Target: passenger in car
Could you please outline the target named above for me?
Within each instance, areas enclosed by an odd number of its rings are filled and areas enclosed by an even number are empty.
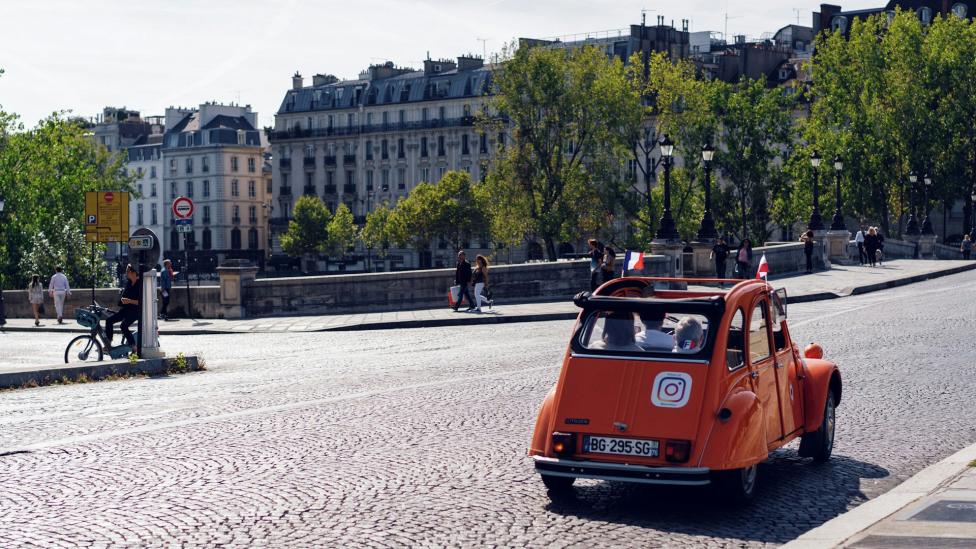
[[[605,319],[603,338],[589,345],[591,349],[599,350],[620,351],[639,351],[643,350],[635,343],[635,331],[634,314],[630,312],[614,312]]]
[[[644,327],[643,331],[637,334],[635,338],[636,344],[644,350],[656,350],[671,351],[675,345],[674,336],[661,330],[666,316],[666,312],[646,311],[641,313],[641,320]]]
[[[680,320],[676,327],[674,336],[675,342],[674,352],[688,354],[698,353],[704,342],[704,330],[700,321],[694,317],[689,316]]]

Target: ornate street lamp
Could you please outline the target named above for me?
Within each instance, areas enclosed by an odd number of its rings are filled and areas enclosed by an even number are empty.
[[[705,195],[705,209],[703,218],[701,222],[697,237],[698,241],[714,241],[718,236],[711,210],[711,196],[710,169],[711,163],[714,158],[715,150],[709,143],[702,147],[702,157],[704,164],[704,169],[705,181],[704,185]]]
[[[836,207],[830,230],[835,231],[846,231],[846,227],[842,211],[841,177],[841,173],[844,167],[844,163],[839,154],[834,157],[835,181],[835,201]]]
[[[675,222],[672,216],[670,208],[671,204],[670,197],[670,173],[672,160],[674,149],[674,143],[669,139],[667,135],[663,135],[659,141],[665,172],[664,210],[656,237],[660,240],[665,240],[669,241],[678,240],[680,236],[677,231]]]
[[[918,223],[916,216],[916,208],[915,201],[916,187],[918,180],[918,176],[916,172],[913,171],[909,173],[910,189],[909,188],[910,199],[910,208],[909,217],[906,230],[906,234],[916,236],[920,234]]]
[[[819,208],[818,170],[821,164],[822,160],[818,152],[814,150],[810,158],[811,165],[813,169],[813,181],[812,185],[813,197],[813,210],[809,221],[808,228],[815,231],[823,231],[824,227]]]
[[[933,235],[934,233],[929,214],[929,192],[932,185],[932,179],[927,173],[923,179],[924,183],[923,194],[923,205],[925,216],[921,232],[925,235]]]

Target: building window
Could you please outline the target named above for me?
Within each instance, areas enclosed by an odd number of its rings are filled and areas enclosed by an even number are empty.
[[[406,171],[403,167],[398,169],[397,184],[397,189],[401,190],[405,189],[405,179]]]
[[[368,140],[365,143],[366,152],[365,155],[366,160],[373,160],[373,157],[372,142]]]
[[[438,156],[445,156],[446,153],[445,148],[445,137],[442,135],[437,137],[438,151]]]
[[[170,159],[170,175],[173,176],[177,175],[177,160],[175,159]]]
[[[352,128],[355,124],[355,116],[353,113],[349,113],[348,115],[347,113],[347,123],[348,127]]]
[[[156,166],[150,166],[150,178],[157,178],[157,175]]]
[[[488,164],[482,161],[479,168],[479,178],[480,182],[484,183],[486,181],[488,173]]]
[[[257,222],[256,207],[257,206],[249,206],[249,223],[254,224]]]
[[[446,167],[442,166],[438,168],[438,181],[440,181],[445,176],[446,172]]]
[[[232,223],[236,225],[240,223],[240,206],[234,204],[233,209]]]
[[[335,173],[335,172],[330,170],[326,172],[326,184],[327,186],[331,186],[335,185],[334,177]]]
[[[185,159],[185,170],[187,174],[192,174],[193,172],[193,157],[189,157]]]
[[[346,184],[349,185],[355,185],[355,172],[352,170],[347,170],[346,173]]]
[[[237,250],[241,249],[241,231],[237,228],[231,229],[231,247],[233,250]]]
[[[425,167],[421,169],[421,177],[420,182],[430,182],[430,169],[427,167]]]
[[[371,126],[372,124],[372,112],[370,112],[366,114],[366,124],[367,126]]]
[[[487,154],[488,150],[487,141],[487,134],[482,133],[479,138],[479,152],[482,154]]]
[[[232,197],[239,197],[239,183],[237,179],[233,179],[231,183],[231,193]]]
[[[155,182],[151,183],[150,189],[151,197],[157,197],[157,185]]]
[[[389,170],[384,168],[381,172],[381,189],[385,192],[389,190]]]
[[[365,172],[366,178],[366,191],[373,191],[373,184],[374,174],[373,170],[368,170]]]
[[[144,197],[144,188],[142,183],[137,184],[137,194],[139,198]]]
[[[421,157],[428,157],[427,137],[421,137]]]
[[[398,113],[398,120],[400,124],[404,124],[406,121],[406,117],[405,110],[401,109]]]
[[[202,184],[202,196],[206,198],[206,197],[210,197],[210,184],[209,180],[204,180]]]
[[[233,172],[237,172],[238,170],[238,157],[234,156],[232,157],[231,158],[231,171]]]
[[[248,186],[248,196],[251,198],[256,198],[256,184],[255,180],[250,180]]]
[[[171,191],[170,194],[170,198],[172,199],[176,199],[178,195],[177,190],[177,184],[176,182],[172,182],[170,186]]]
[[[427,107],[423,107],[425,108],[422,108],[422,121],[426,123],[429,119],[429,111]]]
[[[211,222],[210,207],[211,206],[203,206],[203,222],[204,224],[208,224]]]
[[[209,172],[209,157],[205,156],[204,155],[201,159],[201,168],[202,172]]]
[[[156,204],[152,204],[150,209],[151,215],[151,225],[157,225],[158,223],[158,215],[157,206]]]
[[[207,228],[202,231],[202,246],[204,250],[208,250],[212,249],[212,234],[211,229]]]
[[[144,208],[143,204],[139,203],[141,204],[137,204],[137,224],[141,227],[144,223]]]
[[[254,250],[258,249],[258,232],[256,228],[251,228],[248,232],[248,249]]]
[[[446,109],[444,106],[440,106],[439,109],[439,120],[443,121],[444,120],[446,119]]]
[[[397,145],[397,158],[401,159],[405,158],[405,140],[399,137]]]
[[[267,179],[266,182],[266,194],[269,195],[273,195],[273,180],[271,179]]]
[[[248,172],[251,173],[255,173],[256,169],[256,165],[255,160],[253,157],[247,159],[248,163]]]
[[[462,155],[466,155],[470,154],[469,147],[469,137],[467,134],[463,134],[462,137]]]
[[[186,196],[190,198],[194,197],[194,185],[192,181],[187,181],[186,184]]]
[[[384,139],[382,140],[381,141],[381,158],[386,161],[389,157],[388,150],[388,140]]]

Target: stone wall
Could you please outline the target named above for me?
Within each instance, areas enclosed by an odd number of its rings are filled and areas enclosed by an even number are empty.
[[[195,318],[220,318],[222,314],[219,301],[219,286],[191,286],[191,300]],[[33,318],[33,313],[29,303],[26,290],[4,290],[5,311],[8,318]],[[91,288],[86,289],[75,289],[65,303],[65,321],[74,323],[74,312],[76,308],[87,306],[91,304]],[[171,294],[170,311],[174,316],[185,317],[186,303],[186,286],[173,288]],[[100,288],[95,290],[95,299],[100,305],[111,308],[117,308],[120,290],[116,288]],[[45,291],[45,314],[43,318],[56,320],[56,315],[53,298]]]
[[[766,246],[753,249],[752,276],[754,276],[763,255],[766,255],[771,279],[786,274],[792,274],[805,271],[806,267],[806,260],[804,252],[804,244],[800,242],[791,242],[789,243],[770,243]],[[824,261],[824,243],[820,241],[814,241],[813,263],[816,270],[825,270],[827,266]],[[733,249],[730,253],[729,264],[729,272],[734,267],[737,250]]]

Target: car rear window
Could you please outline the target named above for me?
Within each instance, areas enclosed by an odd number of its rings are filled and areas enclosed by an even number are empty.
[[[632,311],[608,311],[598,310],[591,313],[586,319],[580,334],[579,344],[586,350],[613,353],[627,353],[681,356],[699,356],[707,346],[710,338],[708,317],[699,313],[690,313],[658,311],[644,311],[640,313]]]

